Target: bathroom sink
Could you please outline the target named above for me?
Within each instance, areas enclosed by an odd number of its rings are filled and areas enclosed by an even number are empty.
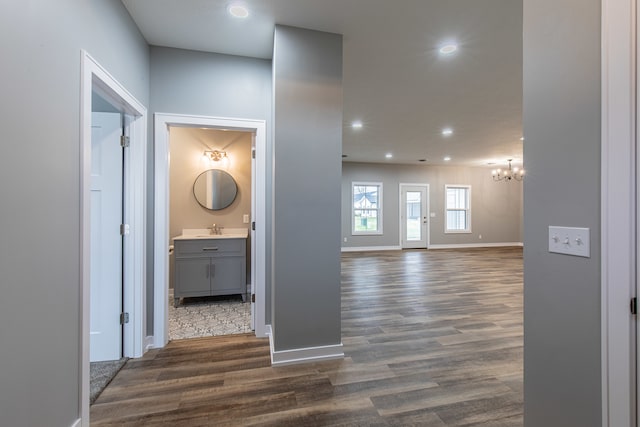
[[[240,238],[244,239],[248,237],[248,228],[221,228],[221,234],[212,234],[210,229],[182,229],[182,235],[173,238],[178,240],[195,239],[229,239]]]

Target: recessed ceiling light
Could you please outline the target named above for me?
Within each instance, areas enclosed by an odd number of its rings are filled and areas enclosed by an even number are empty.
[[[458,50],[458,48],[457,44],[453,43],[448,43],[440,47],[439,52],[444,55],[450,55],[454,53]]]
[[[390,153],[386,153],[388,154],[385,154],[385,157],[388,159],[392,158],[394,156]]]
[[[352,128],[355,129],[361,129],[363,127],[363,123],[359,121],[356,121],[352,122]]]
[[[521,136],[520,141],[524,141],[524,137],[522,137]]]
[[[229,6],[228,9],[229,14],[237,18],[246,18],[249,16],[249,12],[247,8],[242,4],[234,3]]]
[[[444,128],[442,131],[442,135],[445,136],[449,136],[453,134],[453,130],[450,128]]]
[[[442,160],[446,161],[450,161],[451,159],[451,157],[447,156]]]

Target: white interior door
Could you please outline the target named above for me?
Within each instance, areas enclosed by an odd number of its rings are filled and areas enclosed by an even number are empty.
[[[403,249],[408,248],[427,248],[428,244],[428,185],[424,184],[400,184],[400,189],[401,199],[400,203],[401,219],[401,246]]]
[[[122,310],[122,237],[120,233],[120,227],[122,220],[123,180],[123,157],[120,139],[122,132],[122,119],[120,113],[92,113],[91,216],[90,251],[91,255],[90,270],[90,361],[116,360],[122,357],[122,328],[120,322],[120,314]]]

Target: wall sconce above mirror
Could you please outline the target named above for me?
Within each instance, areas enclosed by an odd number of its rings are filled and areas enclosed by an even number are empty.
[[[212,161],[220,161],[228,158],[227,155],[226,151],[212,150],[205,150],[203,156],[206,158]]]

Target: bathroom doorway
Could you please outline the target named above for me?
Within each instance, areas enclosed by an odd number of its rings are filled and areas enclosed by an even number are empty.
[[[194,127],[175,126],[169,128],[169,156],[171,160],[169,168],[169,293],[168,310],[169,340],[248,333],[252,331],[250,293],[246,278],[250,278],[251,254],[251,237],[248,233],[251,218],[252,192],[252,155],[253,133],[248,131]],[[179,240],[181,244],[190,245],[200,242],[205,246],[212,246],[221,251],[226,243],[239,244],[243,247],[241,256],[216,251],[215,255],[196,254],[174,251],[174,239],[189,233],[211,235],[211,239],[197,240]],[[223,202],[216,197],[222,189],[222,176],[234,190]],[[243,233],[246,238],[230,240],[219,236],[229,236],[231,231]],[[214,289],[214,286],[232,288],[233,290]],[[179,289],[181,296],[176,298]]]
[[[266,337],[265,313],[266,249],[266,125],[265,120],[236,119],[196,116],[155,114],[155,165],[154,268],[154,347],[163,347],[169,341],[169,252],[166,244],[170,241],[170,205],[169,146],[172,129],[180,127],[247,132],[252,135],[251,170],[251,207],[248,224],[243,222],[250,231],[250,256],[251,262],[250,275],[250,311],[256,337]],[[203,153],[199,153],[197,161],[201,162]]]

